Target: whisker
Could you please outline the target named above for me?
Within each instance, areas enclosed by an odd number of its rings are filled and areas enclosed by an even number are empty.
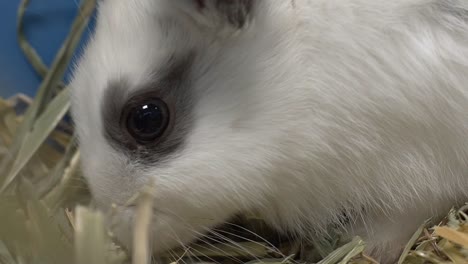
[[[245,252],[249,255],[256,260],[261,261],[258,257],[251,253],[248,249],[237,242],[236,242],[229,238],[215,231],[211,231],[211,233],[215,235],[224,240],[230,244],[231,244],[241,250]]]
[[[239,238],[246,241],[246,242],[250,242],[257,245],[261,246],[274,253],[281,255],[281,257],[286,257],[278,248],[273,245],[269,244],[271,243],[266,243],[266,245],[258,241],[253,240],[246,237],[241,236],[231,232],[222,229],[218,229],[214,228],[216,229],[211,229],[217,232],[226,234],[234,237]]]
[[[170,211],[164,211],[165,214],[169,214],[175,218],[183,225],[197,236],[198,241],[202,242],[206,245],[197,244],[198,247],[208,250],[215,250],[226,255],[230,259],[239,263],[243,263],[244,262],[235,257],[229,256],[227,251],[213,244],[213,242],[219,244],[230,245],[233,247],[245,252],[249,256],[257,260],[261,260],[253,254],[245,247],[240,244],[216,231],[220,231],[219,229],[212,229],[205,227],[203,229],[219,238],[221,239],[214,238],[195,230],[192,224],[189,223],[187,219],[182,218],[176,214]],[[263,247],[269,251],[275,253],[279,254],[283,258],[287,257],[276,247],[270,242],[256,233],[251,231],[246,228],[236,224],[227,222],[229,225],[237,227],[259,238],[267,244],[267,245],[261,243],[257,241],[243,237],[227,231],[221,231],[226,234],[229,234],[236,237],[247,240],[247,241]],[[178,242],[185,248],[186,248],[180,241],[178,238]],[[192,247],[189,249],[193,251],[197,250]],[[173,231],[174,236],[177,236]],[[207,258],[209,256],[203,255]],[[196,252],[203,253],[198,251]]]
[[[181,240],[180,237],[179,237],[171,226],[172,225],[168,225],[169,227],[169,229],[177,243],[179,243],[184,250],[184,253],[178,258],[183,260],[183,256],[188,254],[188,258],[193,262],[192,258],[196,258],[197,261],[203,262],[197,255],[193,254],[189,254],[189,251],[190,253],[192,249],[190,246],[186,246]],[[217,263],[217,262],[205,255],[203,256],[206,257],[211,260]],[[175,257],[176,256],[178,255],[174,253]],[[191,228],[188,230],[192,230]]]
[[[190,248],[188,247],[186,247],[184,252],[181,256],[176,259],[175,261],[177,264],[180,260],[181,261],[184,263],[186,262],[183,260],[186,255],[187,255],[190,250]],[[182,247],[185,247],[182,243],[180,243]]]
[[[214,244],[210,243],[207,239],[217,243],[222,244],[222,241],[217,240],[213,238],[208,237],[205,235],[192,229],[190,230],[199,236],[197,240],[204,243],[206,245],[200,244],[195,244],[199,247],[208,250],[214,250],[219,252],[225,254],[226,257],[234,261],[239,263],[243,263],[244,262],[235,257],[229,255],[226,251],[221,248],[220,248]],[[204,256],[211,259],[211,258],[204,254],[201,254]],[[188,247],[192,250],[196,250],[192,247]],[[198,249],[197,252],[202,253],[202,252],[198,251]]]
[[[187,223],[187,220],[181,218],[176,215],[176,217],[180,219],[180,223],[181,223],[187,227],[190,231],[197,235],[197,240],[206,244],[206,246],[201,245],[197,244],[198,247],[208,250],[213,250],[208,247],[210,247],[226,255],[226,257],[238,263],[242,263],[244,262],[235,257],[229,256],[229,253],[204,239],[205,238],[211,239],[211,240],[221,244],[222,242],[216,240],[212,238],[206,237],[206,235],[199,232],[194,229],[191,225]],[[202,252],[193,248],[193,247],[188,246],[189,250],[197,251],[199,253],[205,257],[217,263],[217,261],[216,261]],[[171,229],[177,241],[182,245],[183,248],[187,247],[181,242],[181,241],[175,233],[171,227]],[[195,257],[197,260],[201,261],[198,256],[197,256],[193,254],[188,255],[191,257]]]
[[[276,253],[282,254],[280,255],[283,257],[285,257],[278,248],[269,241],[263,237],[256,233],[240,225],[234,223],[228,222],[225,223],[225,224],[233,226],[241,229],[241,230],[253,235],[258,238],[262,241],[266,243],[270,248],[269,249]],[[253,240],[252,240],[226,231],[223,231],[229,234],[237,237],[242,239],[246,239],[247,241],[254,242],[258,242]]]
[[[229,255],[228,252],[225,251],[213,244],[211,244],[202,238],[199,240],[203,242],[207,245],[205,246],[198,244],[196,245],[200,248],[207,250],[213,250],[213,249],[217,251],[225,254],[224,258],[225,257],[237,263],[243,264],[244,262],[237,258]],[[196,249],[197,248],[190,247],[190,250],[196,251],[204,257],[205,257],[217,263],[220,263],[202,252]],[[196,255],[195,257],[199,260],[200,260]]]

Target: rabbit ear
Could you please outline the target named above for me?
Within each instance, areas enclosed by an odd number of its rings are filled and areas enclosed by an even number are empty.
[[[234,27],[239,28],[244,27],[251,18],[253,6],[253,0],[195,0],[202,12],[210,13],[216,17],[222,20],[222,22],[227,23]]]
[[[255,2],[261,0],[175,0],[165,0],[177,4],[204,26],[213,27],[220,27],[229,26],[238,29],[242,29],[251,21],[254,7],[256,4]]]

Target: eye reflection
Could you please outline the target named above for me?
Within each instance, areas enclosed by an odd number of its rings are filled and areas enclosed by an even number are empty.
[[[159,138],[164,132],[168,125],[169,117],[169,112],[166,104],[161,99],[152,99],[135,103],[129,108],[126,120],[126,128],[130,135],[138,142],[142,144],[153,142]]]

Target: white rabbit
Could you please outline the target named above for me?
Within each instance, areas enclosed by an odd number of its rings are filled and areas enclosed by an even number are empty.
[[[155,254],[190,241],[238,213],[256,212],[279,230],[311,240],[326,235],[327,225],[341,223],[343,214],[352,219],[344,226],[346,236],[361,235],[368,244],[368,252],[384,263],[393,263],[417,227],[430,217],[436,220],[454,205],[464,203],[468,197],[468,2],[462,0],[159,0],[102,0],[100,4],[96,29],[76,67],[72,84],[72,108],[82,152],[82,166],[95,200],[104,210],[112,204],[122,205],[150,180],[154,180],[156,188],[152,235]],[[121,221],[115,233],[124,244],[130,245],[134,206],[130,206],[117,216]]]

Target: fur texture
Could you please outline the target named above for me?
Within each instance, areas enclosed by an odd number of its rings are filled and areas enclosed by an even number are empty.
[[[323,235],[329,224],[339,222],[343,212],[353,217],[345,229],[349,235],[360,235],[368,241],[370,253],[384,263],[392,263],[416,228],[428,218],[446,213],[453,204],[466,201],[468,186],[468,2],[461,0],[359,0],[232,1],[227,9],[220,1],[160,0],[104,0],[100,4],[96,31],[77,65],[72,85],[72,107],[80,142],[84,172],[97,202],[104,210],[112,203],[122,205],[150,179],[154,179],[157,186],[154,215],[153,242],[156,253],[186,242],[239,212],[255,211],[271,221],[272,226],[308,239]],[[102,108],[110,84],[121,81],[127,85],[121,91],[125,97],[158,78],[158,72],[164,71],[168,57],[182,58],[188,54],[194,55],[185,84],[191,95],[191,126],[184,126],[184,143],[161,162],[142,162],[130,153],[115,148],[106,140]],[[122,241],[130,245],[133,208],[129,207],[121,216],[115,231]]]

